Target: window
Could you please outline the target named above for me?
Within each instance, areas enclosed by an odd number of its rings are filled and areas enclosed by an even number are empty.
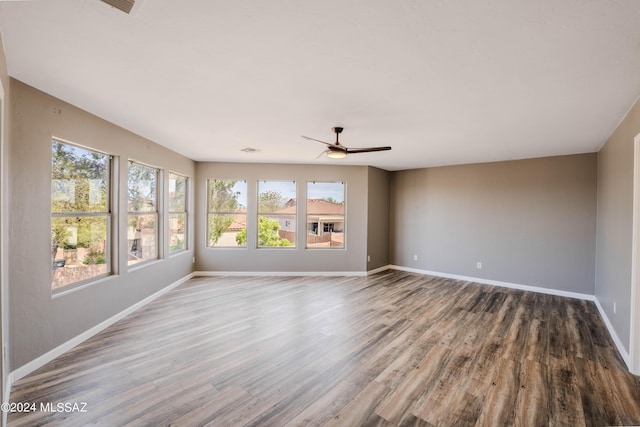
[[[308,182],[307,187],[307,248],[344,248],[345,226],[345,186],[343,182]]]
[[[187,223],[187,205],[188,201],[187,196],[188,182],[188,178],[173,173],[169,173],[169,253],[174,253],[179,251],[186,250],[187,246],[186,239]]]
[[[142,262],[158,258],[158,229],[157,186],[159,175],[158,169],[129,161],[128,166],[128,244],[129,251],[128,258],[128,265],[133,265]]]
[[[53,140],[52,145],[51,214],[51,252],[52,290],[76,283],[83,283],[95,278],[108,275],[111,271],[110,237],[111,217],[110,206],[111,156],[57,141]]]
[[[296,183],[289,181],[262,181],[258,183],[258,247],[295,247],[296,237]]]
[[[207,246],[212,247],[246,247],[246,217],[247,195],[247,185],[246,181],[240,180],[208,180],[208,233]]]

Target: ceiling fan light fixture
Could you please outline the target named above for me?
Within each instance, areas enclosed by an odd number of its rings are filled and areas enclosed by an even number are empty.
[[[327,152],[327,157],[334,159],[339,159],[344,158],[348,155],[347,154],[345,151],[339,150],[329,150],[328,154]]]

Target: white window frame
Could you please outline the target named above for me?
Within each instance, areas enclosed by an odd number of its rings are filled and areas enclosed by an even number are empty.
[[[217,181],[227,181],[243,182],[245,185],[245,196],[247,196],[248,190],[248,184],[246,179],[207,179],[206,188],[206,209],[207,213],[206,216],[205,239],[206,247],[212,249],[239,249],[246,250],[248,246],[248,241],[243,245],[228,246],[220,245],[210,245],[209,239],[210,229],[210,219],[211,215],[226,215],[235,216],[242,213],[235,211],[214,211],[210,210],[211,202],[211,183]],[[247,225],[248,225],[245,221],[245,233],[249,232]],[[245,212],[245,217],[247,217],[247,212]]]
[[[163,254],[161,242],[162,236],[161,228],[161,210],[162,202],[161,198],[162,190],[162,169],[148,164],[131,159],[127,161],[127,199],[128,201],[129,183],[129,167],[130,163],[134,163],[155,170],[156,183],[155,194],[155,211],[129,211],[127,205],[127,234],[129,231],[129,227],[128,223],[131,216],[153,215],[155,222],[155,257],[151,257],[134,263],[129,263],[129,258],[131,251],[131,244],[127,237],[127,265],[129,270],[143,266],[161,259]]]
[[[185,179],[184,192],[184,211],[171,211],[171,196],[168,192],[167,196],[169,203],[169,208],[167,217],[170,222],[172,215],[180,214],[184,215],[184,248],[179,249],[172,251],[171,246],[169,241],[168,252],[170,256],[188,250],[190,246],[189,243],[189,212],[190,194],[189,190],[190,182],[190,177],[175,172],[169,171],[168,175],[169,183],[171,180],[173,175]],[[171,238],[171,234],[170,230],[167,230],[169,239]]]
[[[298,219],[299,215],[298,190],[298,182],[294,180],[263,179],[257,181],[256,198],[257,196],[256,223],[255,231],[256,235],[256,248],[260,250],[272,250],[276,249],[295,250],[298,246]],[[289,246],[261,246],[259,237],[260,217],[264,216],[268,217],[273,215],[273,213],[265,212],[261,212],[260,199],[260,183],[279,183],[277,182],[286,183],[292,183],[294,187],[294,197],[296,201],[295,212],[294,214],[281,214],[283,218],[292,218],[295,225],[293,228],[295,233],[295,239],[292,241],[293,245]]]
[[[113,210],[114,203],[115,164],[116,162],[114,156],[99,150],[70,142],[58,137],[51,137],[51,143],[58,143],[93,152],[106,156],[109,161],[108,171],[109,175],[107,181],[108,185],[106,201],[107,202],[106,211],[102,212],[80,212],[76,211],[60,212],[54,212],[50,211],[50,218],[73,217],[79,218],[100,217],[105,217],[106,223],[105,252],[107,272],[54,288],[52,282],[52,295],[57,296],[99,281],[114,274],[116,268],[115,255],[113,249],[114,245],[113,230],[114,215]],[[50,200],[50,210],[52,207],[52,200]],[[55,268],[52,264],[51,269]],[[52,181],[52,175],[49,180]]]
[[[347,243],[347,220],[346,222],[347,214],[347,183],[343,181],[307,181],[305,205],[308,208],[304,211],[306,215],[305,220],[305,249],[310,250],[345,250]],[[308,211],[309,191],[309,184],[316,184],[319,183],[340,183],[343,187],[343,202],[344,210],[342,215],[343,231],[343,242],[342,246],[314,247],[310,247],[308,241],[308,231],[309,217],[311,216]],[[321,226],[318,223],[318,228]]]

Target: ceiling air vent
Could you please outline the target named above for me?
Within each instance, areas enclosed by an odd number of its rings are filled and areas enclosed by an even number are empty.
[[[129,14],[135,2],[135,0],[100,0],[105,3],[126,13]]]

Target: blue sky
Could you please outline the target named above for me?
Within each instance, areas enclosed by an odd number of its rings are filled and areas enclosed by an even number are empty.
[[[307,197],[313,199],[324,199],[331,198],[339,203],[344,201],[345,192],[344,189],[344,184],[340,182],[309,182],[307,185]]]

